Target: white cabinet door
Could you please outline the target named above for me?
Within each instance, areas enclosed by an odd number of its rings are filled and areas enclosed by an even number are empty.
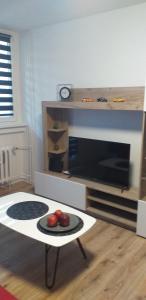
[[[82,184],[65,179],[54,176],[39,172],[35,172],[35,193],[37,194],[65,204],[84,210],[86,209],[86,185]]]
[[[137,219],[137,225],[136,234],[146,238],[146,201],[138,200],[138,204]]]

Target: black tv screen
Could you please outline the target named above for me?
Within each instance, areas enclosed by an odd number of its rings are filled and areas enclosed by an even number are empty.
[[[130,144],[99,140],[76,137],[69,136],[69,171],[71,176],[74,176],[92,180],[111,185],[116,187],[123,188],[129,188],[129,182],[130,160]]]

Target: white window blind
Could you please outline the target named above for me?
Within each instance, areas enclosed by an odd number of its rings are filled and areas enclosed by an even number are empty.
[[[0,34],[0,117],[11,116],[13,116],[14,112],[13,111],[13,102],[12,83],[12,75],[11,56],[11,37],[12,36],[1,33]]]

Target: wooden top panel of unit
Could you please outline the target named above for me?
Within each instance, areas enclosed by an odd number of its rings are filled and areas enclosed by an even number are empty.
[[[73,96],[73,100],[71,101],[43,101],[43,106],[50,108],[69,109],[95,110],[130,110],[143,111],[144,109],[144,94],[145,88],[143,87],[123,87],[117,88],[119,87],[115,88],[96,88],[78,89],[74,89],[72,90]],[[81,98],[89,98],[87,97],[95,99],[95,102],[82,102]],[[100,102],[96,101],[96,99],[102,97],[104,97],[109,101],[105,102]],[[115,102],[112,100],[116,98],[123,98],[125,102]]]

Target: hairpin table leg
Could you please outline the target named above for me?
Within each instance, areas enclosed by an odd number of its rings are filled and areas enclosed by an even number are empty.
[[[45,283],[46,287],[50,288],[54,288],[53,287],[55,283],[56,276],[57,270],[59,259],[60,247],[57,248],[56,257],[54,269],[52,273],[52,279],[51,283],[48,283],[48,253],[51,247],[50,245],[48,248],[48,245],[45,245]]]
[[[55,263],[54,270],[52,272],[52,279],[50,283],[48,283],[48,254],[49,250],[53,247],[46,245],[45,246],[45,284],[47,288],[53,288],[53,287],[55,283],[57,270],[58,266],[60,250],[60,247],[57,248]],[[79,238],[77,238],[77,242],[81,251],[82,255],[83,255],[84,259],[87,259],[87,257],[84,249]]]
[[[83,247],[79,238],[77,238],[77,242],[81,251],[83,255],[84,259],[87,259],[87,256]]]

